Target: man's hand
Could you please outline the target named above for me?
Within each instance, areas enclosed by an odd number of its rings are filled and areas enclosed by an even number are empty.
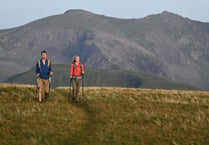
[[[40,76],[40,74],[37,74],[37,78],[41,77]]]
[[[53,74],[52,70],[51,72],[50,70],[50,76],[54,75]]]

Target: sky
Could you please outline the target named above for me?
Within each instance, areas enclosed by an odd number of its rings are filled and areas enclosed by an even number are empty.
[[[209,0],[194,0],[194,2],[191,0],[0,0],[0,29],[4,29],[16,27],[20,26],[39,19],[45,17],[63,13],[68,10],[73,9],[81,9],[89,11],[95,13],[113,17],[122,18],[141,18],[153,14],[157,14],[166,11],[172,12],[191,19],[200,21],[205,22],[209,22]]]

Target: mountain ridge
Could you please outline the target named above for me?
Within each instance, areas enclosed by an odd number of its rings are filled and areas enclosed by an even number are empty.
[[[209,23],[197,22],[166,11],[159,14],[153,15],[138,19],[121,19],[99,15],[87,11],[77,10],[70,10],[63,14],[52,16],[35,21],[20,27],[8,30],[0,31],[0,61],[12,63],[31,68],[39,58],[41,50],[46,50],[53,63],[71,63],[71,60],[74,55],[80,55],[83,62],[86,66],[107,69],[115,69],[138,72],[168,79],[183,83],[184,82],[205,89],[209,89],[209,79],[204,79],[209,76],[209,49]],[[0,80],[4,80],[10,76],[6,74]],[[26,71],[24,67],[22,72]],[[8,68],[12,69],[9,64]],[[0,62],[0,67],[3,66]]]
[[[86,68],[85,66],[85,74],[84,78],[85,86],[104,87],[117,87],[136,88],[140,88],[161,89],[165,89],[174,90],[172,89],[181,90],[202,90],[196,87],[178,83],[160,78],[155,77],[142,74],[134,72],[117,70],[110,70],[91,68]],[[69,85],[70,80],[69,75],[69,65],[67,64],[57,64],[53,65],[53,70],[54,74],[52,78],[52,87],[58,87],[63,86],[68,87]],[[27,84],[34,85],[36,82],[36,76],[34,73],[35,67],[34,67],[29,70],[29,71],[15,75],[5,81],[8,83],[23,84]]]

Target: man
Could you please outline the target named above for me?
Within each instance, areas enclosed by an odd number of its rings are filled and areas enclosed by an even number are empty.
[[[47,53],[46,51],[42,51],[41,54],[41,59],[37,62],[36,69],[36,73],[38,84],[38,90],[39,102],[42,103],[42,87],[45,91],[45,99],[47,99],[49,91],[49,80],[50,76],[52,76],[53,75],[52,68],[50,60],[47,59]]]
[[[73,61],[71,65],[70,73],[70,77],[72,81],[73,89],[73,93],[72,102],[74,102],[78,103],[79,99],[80,86],[82,77],[83,74],[84,76],[84,65],[80,63],[80,59],[79,56],[75,56],[73,59]]]

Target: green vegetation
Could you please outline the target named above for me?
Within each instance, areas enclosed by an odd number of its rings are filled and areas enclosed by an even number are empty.
[[[60,88],[52,90],[49,100],[41,104],[38,103],[35,91],[35,86],[27,86],[0,84],[0,144],[26,144],[35,145],[48,144],[52,145],[57,144],[62,145],[66,144],[73,145],[122,145],[153,144],[157,145],[166,144],[203,144],[201,145],[209,144],[209,106],[209,93],[196,91],[171,91],[161,90],[114,88],[87,88],[85,91],[85,97],[81,100],[79,104],[72,104],[68,102],[68,89],[64,88]]]
[[[30,68],[24,67],[22,66],[11,62],[5,61],[0,60],[0,66],[1,70],[0,77],[0,82],[5,81],[7,77],[8,78],[10,76],[12,76],[22,72],[21,70],[23,70],[27,69],[27,70]]]
[[[197,88],[190,86],[181,84],[166,80],[138,73],[125,71],[113,70],[104,70],[98,69],[86,68],[85,79],[85,85],[88,86],[95,86],[122,87],[134,87],[149,88],[178,89],[185,89],[196,90]],[[52,86],[54,87],[63,86],[69,86],[69,67],[71,66],[67,65],[63,64],[64,65],[59,64],[61,65],[53,65],[53,69],[54,73]],[[13,83],[28,84],[32,84],[34,85],[36,83],[35,68],[33,68],[29,71],[18,75],[16,75],[7,80],[7,82]]]

